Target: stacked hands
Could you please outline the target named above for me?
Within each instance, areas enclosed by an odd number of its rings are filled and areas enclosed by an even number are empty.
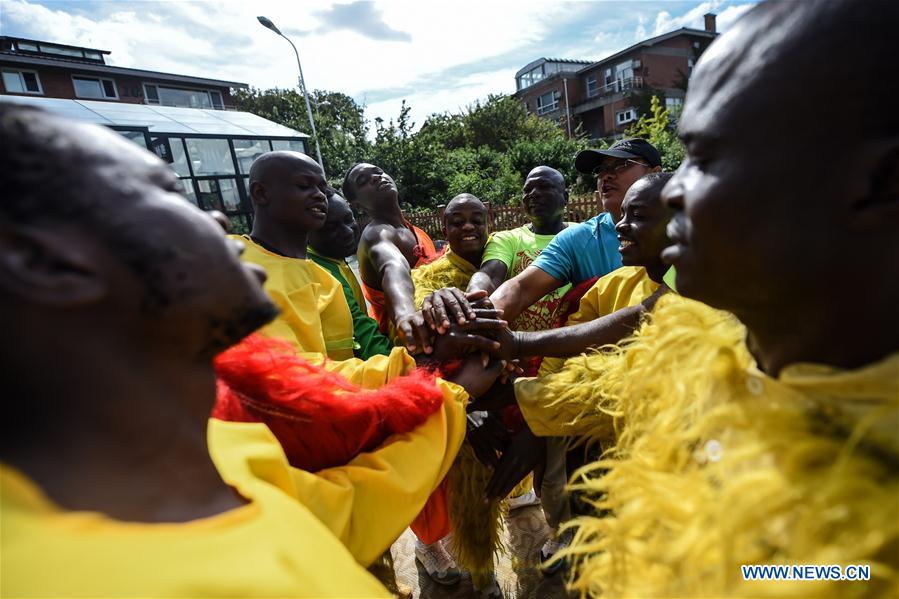
[[[518,365],[518,337],[502,318],[502,311],[494,308],[485,291],[466,293],[456,288],[444,288],[434,292],[424,299],[421,310],[399,321],[397,325],[401,337],[411,352],[421,347],[425,355],[419,358],[422,363],[442,363],[461,358],[461,365],[447,379],[465,388],[474,401],[468,406],[467,439],[479,460],[494,472],[485,489],[484,501],[488,503],[505,497],[531,471],[535,473],[534,488],[539,495],[546,453],[545,439],[536,437],[525,424],[513,435],[504,423],[500,411],[516,403],[512,381],[522,371]]]

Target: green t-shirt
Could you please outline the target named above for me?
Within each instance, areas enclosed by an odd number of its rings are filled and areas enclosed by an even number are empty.
[[[507,280],[524,271],[556,235],[537,235],[530,230],[530,224],[514,229],[495,233],[486,245],[482,260],[482,265],[490,260],[500,260],[507,266]],[[536,331],[552,328],[561,304],[561,299],[570,288],[571,284],[566,284],[537,301],[518,316],[510,325],[513,330]],[[566,223],[567,227],[574,223]]]
[[[329,272],[341,285],[352,316],[354,342],[354,356],[364,360],[376,355],[389,355],[393,345],[388,337],[379,332],[377,323],[374,319],[367,315],[357,302],[352,288],[341,271],[340,265],[336,260],[316,254],[310,250],[307,257]]]

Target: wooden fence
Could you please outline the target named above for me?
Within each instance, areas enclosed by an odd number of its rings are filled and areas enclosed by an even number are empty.
[[[524,225],[528,222],[527,218],[519,204],[507,205],[488,205],[488,226],[490,232],[508,230]],[[591,218],[602,211],[601,204],[591,195],[570,200],[567,206],[565,220],[571,222],[582,222]],[[441,205],[435,210],[427,212],[418,212],[405,215],[409,221],[426,232],[434,239],[442,239],[442,214],[445,206]],[[358,220],[361,227],[365,226],[370,219],[366,216],[362,216]]]

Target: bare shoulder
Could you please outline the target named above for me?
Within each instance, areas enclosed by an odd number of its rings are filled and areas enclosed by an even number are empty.
[[[396,228],[391,225],[384,223],[369,223],[364,229],[361,236],[360,244],[370,247],[386,242],[395,244],[397,235]]]

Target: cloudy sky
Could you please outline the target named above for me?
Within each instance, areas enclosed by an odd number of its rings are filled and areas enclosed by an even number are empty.
[[[366,106],[366,117],[395,118],[405,98],[418,125],[432,112],[457,111],[489,93],[514,92],[514,72],[538,57],[598,60],[648,37],[683,27],[702,28],[702,14],[717,12],[719,32],[725,30],[752,5],[751,0],[604,0],[569,2],[553,0],[457,0],[453,2],[390,0],[217,1],[211,2],[144,0],[0,0],[0,34],[111,50],[109,64],[244,82],[260,88],[296,86],[296,62],[288,43],[257,23],[256,15],[267,15],[298,46],[308,87],[345,92]]]

